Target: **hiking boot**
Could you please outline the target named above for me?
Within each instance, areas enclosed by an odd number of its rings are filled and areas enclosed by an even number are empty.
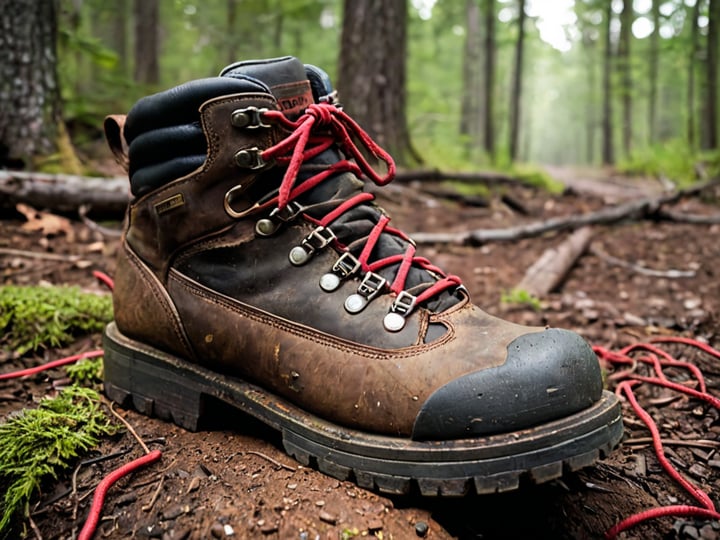
[[[524,478],[538,483],[590,464],[617,444],[623,432],[618,399],[603,389],[598,360],[582,337],[569,331],[520,326],[493,317],[472,304],[459,278],[445,273],[419,254],[411,240],[395,227],[363,188],[365,182],[388,183],[394,174],[393,160],[342,110],[324,71],[288,57],[232,64],[219,77],[197,80],[140,100],[126,116],[106,119],[106,133],[112,150],[128,165],[132,195],[115,278],[114,319],[105,332],[105,391],[111,399],[196,431],[210,397],[220,400],[280,431],[285,450],[301,463],[364,487],[394,494],[455,495],[511,490]]]

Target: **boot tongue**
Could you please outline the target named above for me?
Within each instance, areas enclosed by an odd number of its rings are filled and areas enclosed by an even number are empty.
[[[252,77],[266,84],[276,99],[282,111],[291,119],[297,118],[314,100],[310,82],[307,77],[305,66],[296,58],[289,56],[285,57],[262,60],[254,60],[238,62],[227,67],[219,74],[223,77],[235,77],[239,75]]]
[[[271,59],[242,61],[229,65],[221,71],[220,77],[251,77],[264,83],[271,91],[285,115],[293,121],[310,105],[318,101],[320,97],[332,92],[331,84],[325,72],[314,66],[304,64],[295,57],[287,56]],[[341,195],[346,197],[355,192],[363,190],[363,183],[350,174],[335,176],[304,195],[301,202],[307,205],[318,204]],[[312,165],[330,165],[342,159],[337,149],[331,148],[309,161]],[[298,184],[317,172],[301,171],[298,177]]]

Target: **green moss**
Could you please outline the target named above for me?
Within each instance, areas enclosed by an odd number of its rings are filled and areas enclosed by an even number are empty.
[[[0,348],[22,354],[43,347],[47,348],[63,346],[72,343],[77,336],[101,331],[105,324],[112,319],[112,302],[110,297],[80,292],[78,287],[29,287],[5,286],[0,288]]]
[[[85,386],[92,386],[102,382],[103,368],[103,361],[101,357],[95,358],[87,358],[66,366],[66,370],[68,377],[72,380],[74,384]]]
[[[508,291],[503,292],[501,296],[501,303],[513,307],[529,307],[536,311],[540,311],[541,307],[541,303],[539,299],[526,290],[515,288]]]
[[[78,457],[98,444],[100,436],[116,432],[116,427],[110,423],[101,408],[98,394],[93,389],[71,386],[52,399],[44,398],[36,409],[23,410],[0,425],[0,493],[4,493],[1,503],[0,537],[9,537],[14,520],[28,516],[31,497],[39,490],[43,481],[57,478],[58,474],[72,465]]]
[[[563,193],[565,186],[547,173],[544,169],[525,164],[514,164],[511,168],[508,174],[517,178],[523,183],[537,187],[550,193],[558,195]]]
[[[627,174],[649,176],[667,179],[681,188],[686,187],[699,180],[698,171],[702,170],[705,177],[712,178],[720,176],[720,151],[697,153],[690,148],[685,140],[672,140],[665,143],[635,151],[631,157],[620,162],[616,168],[621,172]]]

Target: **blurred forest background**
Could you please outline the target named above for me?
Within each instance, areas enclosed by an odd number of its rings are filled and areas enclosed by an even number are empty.
[[[406,167],[433,167],[445,170],[507,169],[518,163],[612,165],[623,170],[663,176],[680,183],[695,179],[699,169],[718,166],[720,96],[718,92],[720,0],[331,0],[225,0],[216,2],[191,0],[0,0],[0,167],[88,171],[86,158],[96,152],[104,115],[126,112],[139,97],[192,79],[216,75],[225,64],[238,60],[290,54],[328,70],[348,111]],[[360,76],[379,88],[374,97],[356,95]],[[398,111],[373,117],[373,111]]]

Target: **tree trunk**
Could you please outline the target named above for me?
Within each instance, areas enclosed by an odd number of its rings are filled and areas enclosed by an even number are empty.
[[[657,97],[659,65],[659,38],[660,16],[660,0],[652,0],[652,6],[651,10],[653,23],[653,30],[650,36],[649,67],[649,85],[648,108],[648,139],[651,144],[656,142],[657,120]]]
[[[35,157],[52,153],[56,148],[57,126],[61,118],[56,49],[58,6],[57,0],[0,0],[0,166],[22,167]]]
[[[696,96],[695,81],[696,65],[698,53],[699,29],[700,5],[702,0],[696,0],[692,10],[690,51],[688,67],[687,90],[687,112],[688,116],[687,125],[687,136],[689,145],[691,149],[695,149],[697,140],[696,133]]]
[[[629,157],[631,152],[632,138],[632,87],[631,64],[631,47],[633,12],[632,0],[623,0],[623,6],[621,14],[621,23],[620,38],[618,50],[619,65],[621,78],[622,106],[623,115],[622,124],[622,135],[623,149],[625,157]]]
[[[463,53],[463,64],[462,69],[463,83],[461,107],[460,134],[465,136],[468,148],[474,148],[478,143],[480,138],[482,117],[480,104],[481,88],[481,70],[480,13],[479,5],[477,0],[466,0],[466,35]]]
[[[707,78],[706,111],[705,119],[707,126],[707,137],[705,147],[707,149],[718,149],[718,68],[719,56],[718,45],[719,41],[718,32],[718,27],[720,24],[720,0],[709,0],[708,16],[708,25],[706,67]]]
[[[523,59],[525,31],[525,0],[519,0],[518,5],[519,12],[518,25],[518,36],[515,49],[515,53],[513,81],[510,110],[510,139],[509,143],[510,161],[513,162],[517,159],[518,153],[519,128],[521,115],[522,91]]]
[[[496,62],[495,21],[496,17],[495,8],[496,0],[484,0],[485,34],[485,64],[484,69],[485,73],[484,134],[484,147],[490,158],[494,163],[496,155],[495,140],[494,113],[495,63]]]
[[[226,23],[226,36],[227,44],[226,63],[231,64],[238,61],[238,41],[239,33],[236,27],[237,19],[237,4],[238,0],[227,0],[226,9],[226,14],[227,18]]]
[[[116,11],[112,20],[111,35],[111,46],[118,56],[118,71],[124,76],[129,75],[128,70],[128,8],[129,4],[127,0],[115,0]]]
[[[611,2],[608,2],[605,12],[605,46],[603,66],[603,110],[602,117],[603,143],[602,156],[603,164],[610,165],[614,163],[614,151],[612,97],[612,58],[613,54],[612,47],[612,33],[611,29],[612,15],[612,9]]]
[[[582,42],[587,60],[587,88],[588,98],[585,107],[585,117],[586,138],[585,159],[588,164],[594,164],[596,152],[597,112],[597,43],[589,36],[584,34]]]
[[[407,126],[406,109],[406,52],[407,2],[403,0],[345,0],[339,66],[338,88],[341,101],[346,109],[375,140],[392,154],[399,165],[405,165],[419,157],[413,154]]]
[[[134,56],[135,62],[134,77],[135,81],[141,84],[156,85],[159,81],[159,0],[134,0],[135,42]]]

